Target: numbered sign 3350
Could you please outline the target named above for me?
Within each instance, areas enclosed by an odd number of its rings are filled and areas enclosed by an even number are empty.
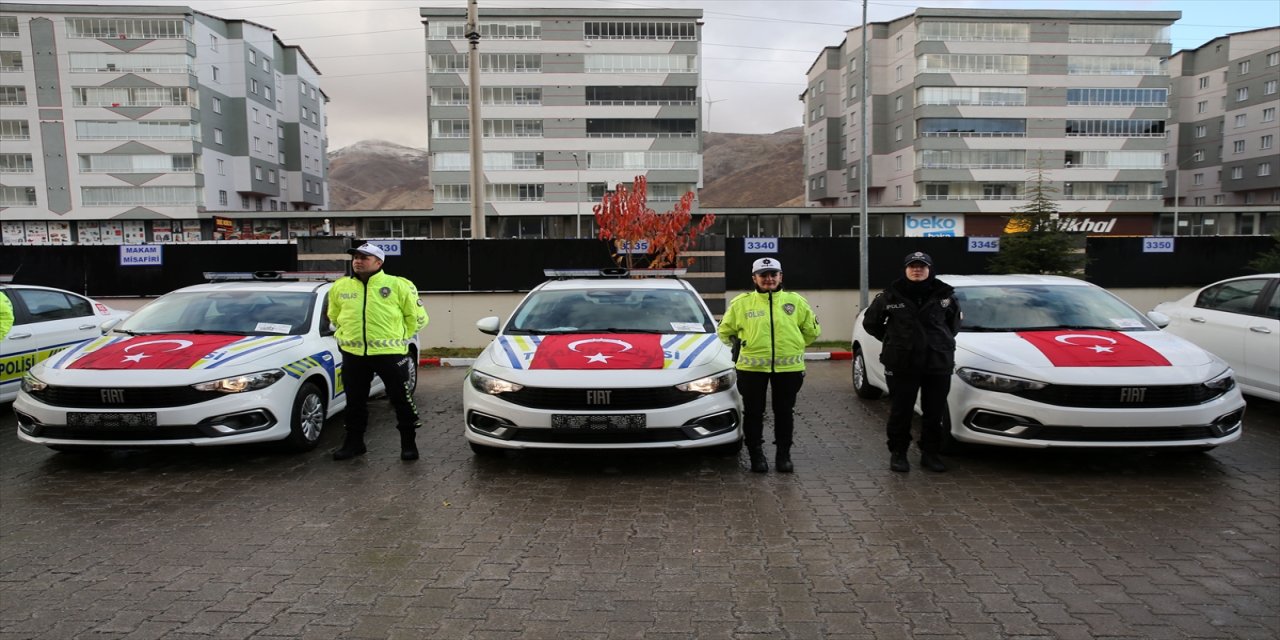
[[[1175,243],[1173,237],[1143,237],[1143,253],[1173,253]]]
[[[744,253],[777,253],[779,245],[778,238],[774,237],[766,238],[762,237],[756,238],[744,238]]]

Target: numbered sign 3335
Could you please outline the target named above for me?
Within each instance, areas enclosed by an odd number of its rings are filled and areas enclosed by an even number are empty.
[[[646,238],[632,242],[627,240],[618,240],[617,245],[618,253],[623,254],[648,254],[650,251],[650,241]]]
[[[1173,237],[1143,237],[1143,253],[1173,253],[1175,243]]]
[[[778,238],[774,237],[757,237],[755,238],[749,237],[744,239],[744,253],[777,253],[779,245]]]

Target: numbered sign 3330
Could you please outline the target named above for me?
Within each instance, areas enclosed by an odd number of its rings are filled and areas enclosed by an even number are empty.
[[[749,237],[744,239],[744,253],[777,253],[779,245],[778,238],[774,237],[759,237],[755,238]]]
[[[1173,237],[1143,237],[1143,253],[1173,253],[1175,244]]]

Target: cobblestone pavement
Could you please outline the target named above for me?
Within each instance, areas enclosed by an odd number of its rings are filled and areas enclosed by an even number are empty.
[[[419,396],[426,418],[422,461],[401,463],[389,405],[376,403],[369,455],[339,464],[328,457],[341,439],[341,418],[329,422],[320,450],[297,456],[256,448],[61,454],[17,441],[12,410],[0,408],[0,638],[167,638],[553,638],[557,640],[632,638],[1276,638],[1280,630],[1280,409],[1269,403],[1252,404],[1243,441],[1203,454],[989,450],[953,459],[950,474],[888,472],[881,428],[888,404],[854,399],[845,362],[814,362],[800,399],[795,474],[750,474],[743,460],[689,453],[579,454],[521,453],[494,460],[473,458],[460,433],[460,369],[423,369]]]

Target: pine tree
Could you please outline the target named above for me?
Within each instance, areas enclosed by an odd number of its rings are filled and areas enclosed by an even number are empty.
[[[988,265],[988,272],[999,274],[1015,273],[1064,275],[1078,277],[1082,276],[1085,259],[1082,252],[1078,251],[1080,239],[1066,230],[1064,221],[1060,220],[1058,203],[1049,195],[1058,192],[1056,188],[1045,182],[1042,156],[1036,164],[1034,181],[1027,184],[1030,198],[1025,206],[1014,209],[1001,237],[999,252]]]

